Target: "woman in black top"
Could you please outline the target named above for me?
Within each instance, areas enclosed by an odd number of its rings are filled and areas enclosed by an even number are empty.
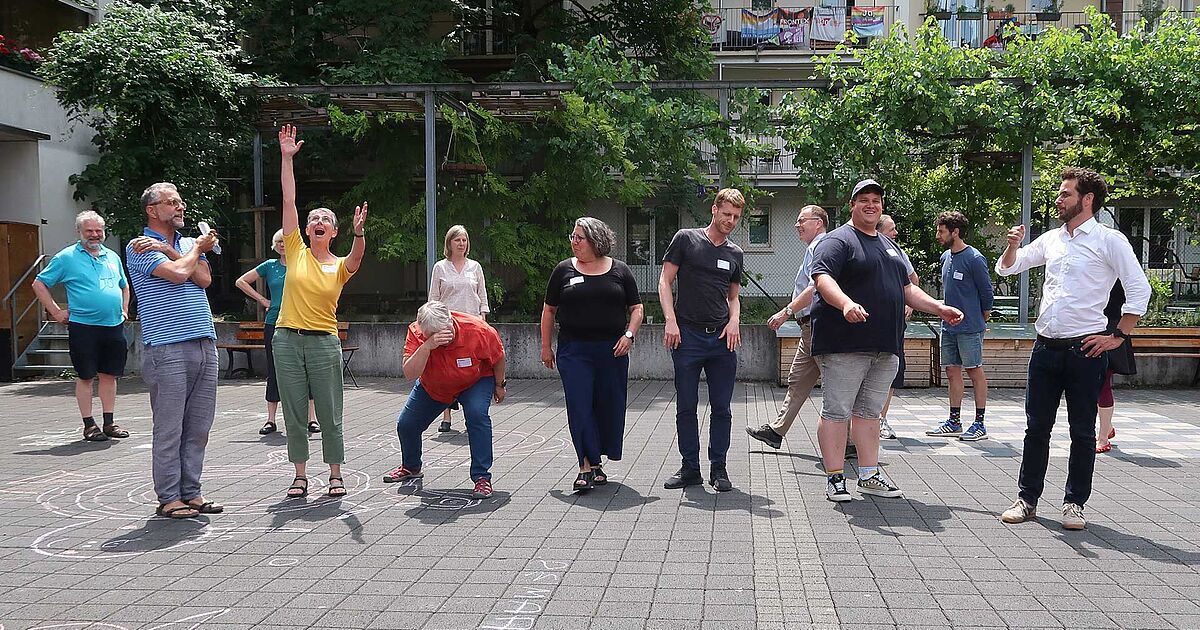
[[[584,217],[577,220],[569,238],[574,256],[558,264],[550,276],[541,319],[541,359],[546,368],[558,368],[565,392],[569,427],[579,462],[579,472],[572,489],[581,491],[607,483],[607,477],[601,467],[601,457],[621,460],[627,388],[628,353],[643,318],[643,309],[635,279],[628,265],[609,256],[615,236],[609,226],[596,218]],[[551,337],[556,319],[559,327],[557,354],[553,351]]]
[[[1105,453],[1110,451],[1112,447],[1110,441],[1116,434],[1112,421],[1115,409],[1115,403],[1112,390],[1112,378],[1114,374],[1131,375],[1137,373],[1130,339],[1125,339],[1123,344],[1117,348],[1108,352],[1109,368],[1106,373],[1098,399],[1098,411],[1099,423],[1096,442],[1096,453]],[[1119,279],[1111,290],[1109,302],[1103,311],[1109,322],[1109,330],[1115,330],[1122,315],[1121,309],[1127,299]]]

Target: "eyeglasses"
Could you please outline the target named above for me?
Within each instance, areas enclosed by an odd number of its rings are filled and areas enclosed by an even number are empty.
[[[820,220],[819,217],[809,217],[807,218],[797,219],[796,224],[797,225],[801,225],[806,222],[809,221]]]
[[[163,201],[157,202],[149,205],[169,205],[174,208],[187,208],[187,203],[180,199],[169,199]]]
[[[573,234],[569,234],[567,237],[569,241],[574,242],[578,242],[587,241],[586,237]]]

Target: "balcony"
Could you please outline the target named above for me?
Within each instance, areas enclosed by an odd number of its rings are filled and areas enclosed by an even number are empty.
[[[941,21],[943,35],[951,42],[963,47],[987,47],[1002,48],[1003,27],[1013,22],[1022,34],[1033,38],[1050,29],[1070,30],[1082,28],[1090,24],[1088,15],[1084,12],[1035,13],[1031,12],[1014,13],[984,12],[951,13],[948,19]],[[1144,16],[1138,11],[1108,13],[1120,32],[1130,32]],[[1196,11],[1189,10],[1178,13],[1189,18],[1196,18]]]
[[[777,180],[786,182],[795,178],[799,171],[793,164],[795,152],[787,149],[782,138],[770,136],[760,136],[752,139],[756,143],[767,145],[770,149],[766,156],[750,158],[740,165],[739,172],[740,176],[764,180]],[[700,159],[709,176],[716,178],[720,175],[716,148],[708,142],[701,142],[699,149]]]
[[[895,20],[896,6],[835,6],[831,7],[795,6],[791,7],[777,7],[767,10],[755,10],[744,8],[728,8],[716,9],[702,16],[703,23],[711,38],[711,47],[715,51],[777,50],[819,51],[832,49],[842,42],[848,30],[858,35],[858,46],[866,46],[872,37],[886,36]]]

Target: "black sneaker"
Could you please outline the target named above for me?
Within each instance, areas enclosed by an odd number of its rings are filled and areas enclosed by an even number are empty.
[[[438,432],[448,432],[452,431],[451,423],[448,421],[442,421],[439,425]]]
[[[827,476],[827,485],[826,496],[829,501],[838,502],[847,502],[853,500],[846,487],[844,475],[840,474],[835,474]]]
[[[769,425],[765,424],[756,428],[750,427],[746,427],[746,431],[749,436],[775,449],[781,449],[782,437]]]
[[[703,484],[703,479],[699,470],[686,467],[682,467],[664,483],[664,488],[669,489],[677,489],[689,486]]]
[[[710,470],[710,478],[709,483],[717,492],[724,492],[733,490],[732,484],[728,476],[725,464],[713,464]]]

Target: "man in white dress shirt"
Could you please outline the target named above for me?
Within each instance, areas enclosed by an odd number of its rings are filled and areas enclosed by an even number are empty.
[[[1040,265],[1047,266],[1036,328],[1038,334],[1029,365],[1025,407],[1027,422],[1017,501],[1000,516],[1005,523],[1020,523],[1035,518],[1036,507],[1043,490],[1049,454],[1050,436],[1061,397],[1066,393],[1071,444],[1061,526],[1075,531],[1086,526],[1082,508],[1090,496],[1095,458],[1095,437],[1098,395],[1107,369],[1106,351],[1119,347],[1146,311],[1151,293],[1150,285],[1125,235],[1098,223],[1093,215],[1103,206],[1107,190],[1105,180],[1093,170],[1070,167],[1064,171],[1055,204],[1063,227],[1048,231],[1024,248],[1019,246],[1025,235],[1025,225],[1010,228],[1007,248],[994,267],[1000,276],[1014,275]],[[1112,286],[1118,278],[1126,289],[1126,298],[1117,327],[1111,330],[1103,312]]]

